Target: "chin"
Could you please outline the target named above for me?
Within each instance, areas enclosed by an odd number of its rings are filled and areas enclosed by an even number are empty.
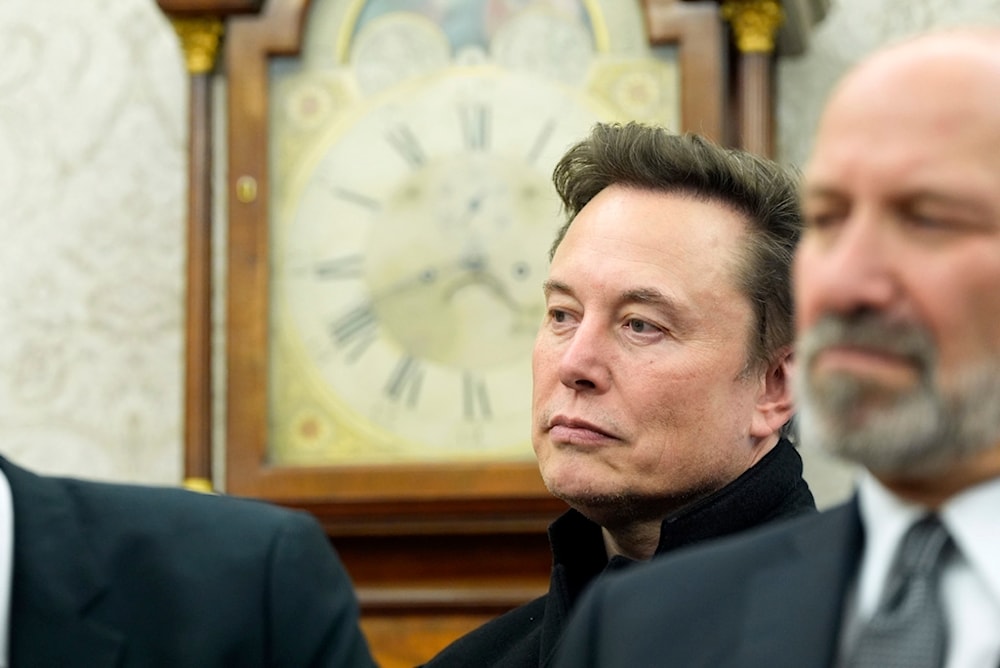
[[[595,489],[594,481],[607,481],[609,477],[609,472],[580,459],[567,457],[555,454],[545,459],[540,465],[540,472],[544,483],[551,494],[568,502],[575,498],[586,498],[590,496],[602,496],[606,495],[606,490]]]
[[[626,496],[621,490],[610,489],[605,486],[598,489],[593,483],[595,476],[580,477],[570,476],[553,477],[543,476],[543,480],[547,488],[552,495],[562,500],[575,509],[590,517],[594,515],[602,515],[609,509],[618,507]]]

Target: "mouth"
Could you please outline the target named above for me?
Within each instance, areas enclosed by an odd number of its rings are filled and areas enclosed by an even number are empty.
[[[607,442],[611,440],[621,440],[614,435],[598,426],[584,420],[562,416],[556,416],[550,420],[547,430],[552,441],[556,443],[579,445],[594,445]]]
[[[881,313],[867,312],[849,316],[827,315],[803,333],[798,346],[810,374],[817,376],[846,376],[864,379],[883,376],[890,381],[894,379],[909,382],[915,376],[927,375],[937,352],[931,333],[918,322],[891,318]]]
[[[921,361],[913,356],[879,348],[856,346],[834,346],[825,349],[816,354],[811,365],[811,374],[816,376],[835,375],[843,375],[875,381],[881,385],[899,387],[910,386],[920,378],[922,366]]]

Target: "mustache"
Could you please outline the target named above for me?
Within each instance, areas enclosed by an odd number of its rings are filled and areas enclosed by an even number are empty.
[[[929,332],[923,326],[872,312],[845,315],[828,314],[802,335],[797,345],[796,356],[808,367],[816,356],[828,348],[846,346],[863,348],[879,352],[910,358],[925,369],[932,368],[937,355],[937,349]]]

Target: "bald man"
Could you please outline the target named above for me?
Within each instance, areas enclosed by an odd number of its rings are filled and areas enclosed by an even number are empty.
[[[795,385],[800,411],[800,438],[861,466],[856,495],[843,506],[682,553],[597,584],[582,601],[565,635],[557,666],[803,667],[902,666],[1000,666],[1000,320],[1000,30],[964,29],[922,35],[879,51],[848,73],[828,101],[805,175],[803,193],[806,228],[796,252],[794,279],[797,335]],[[912,606],[890,609],[900,548],[920,540],[921,597]],[[902,585],[894,596],[908,601],[910,587]],[[894,630],[923,629],[907,639]],[[873,646],[880,654],[864,661]]]

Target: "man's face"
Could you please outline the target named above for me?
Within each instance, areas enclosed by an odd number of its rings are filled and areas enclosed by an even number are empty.
[[[804,202],[807,226],[795,258],[795,289],[799,342],[796,377],[803,442],[814,442],[889,476],[921,476],[971,452],[996,448],[1000,432],[1000,114],[996,109],[996,86],[984,86],[948,59],[939,57],[915,62],[886,62],[854,77],[833,99],[820,128],[812,160],[805,173]]]
[[[752,425],[761,374],[745,374],[748,342],[753,320],[752,306],[736,285],[737,252],[746,239],[745,222],[734,212],[717,204],[683,196],[612,186],[599,193],[577,216],[554,255],[546,288],[547,314],[536,340],[533,359],[533,442],[543,478],[550,491],[606,526],[614,521],[660,517],[689,501],[720,488],[748,469],[759,455]]]

